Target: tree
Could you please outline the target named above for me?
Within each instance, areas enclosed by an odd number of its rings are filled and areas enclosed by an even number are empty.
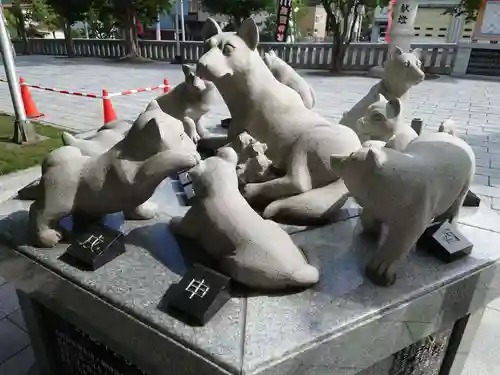
[[[202,0],[203,6],[209,13],[225,15],[229,16],[233,24],[235,29],[238,29],[242,22],[253,14],[262,12],[271,8],[277,8],[277,0]]]
[[[387,5],[388,1],[384,0],[379,1],[375,0],[320,0],[327,14],[327,28],[333,35],[332,58],[332,66],[331,68],[333,72],[340,72],[345,54],[352,40],[354,28],[360,16],[360,12],[362,5],[368,11],[372,10],[378,6],[383,6]]]
[[[126,59],[132,58],[133,59],[140,57],[138,42],[137,25],[139,22],[149,24],[157,18],[158,13],[171,10],[173,0],[96,0],[100,3],[96,8],[101,9],[101,16],[114,16],[117,26],[123,30],[126,43],[126,48],[127,54]]]
[[[476,20],[482,1],[480,0],[461,0],[459,4],[454,8],[444,13],[451,13],[455,15],[464,15],[466,22],[472,22]]]
[[[76,22],[85,20],[87,14],[90,10],[93,3],[93,0],[46,0],[46,2],[58,16],[59,24],[63,27],[66,47],[68,57],[74,57],[75,55],[74,45],[72,31],[72,25]]]
[[[23,41],[23,50],[24,48],[23,54],[28,53],[28,38],[26,28],[25,9],[24,11],[21,7],[22,0],[16,0],[12,2],[12,6],[9,10],[10,15],[12,15],[11,19],[7,21],[9,24],[14,21],[13,25],[15,25],[15,29],[18,37],[20,37]]]

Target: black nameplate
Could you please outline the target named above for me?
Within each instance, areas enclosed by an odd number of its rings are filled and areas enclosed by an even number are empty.
[[[96,270],[125,252],[125,246],[122,232],[110,228],[100,223],[95,223],[87,227],[75,230],[72,234],[72,239],[71,244],[64,255],[65,260],[70,260],[82,269],[91,270]]]
[[[479,207],[481,200],[477,195],[469,190],[464,201],[463,206],[468,207]]]
[[[40,324],[42,343],[45,347],[50,348],[47,352],[48,361],[50,365],[51,375],[147,375],[141,369],[126,358],[105,345],[84,331],[65,320],[64,315],[57,314],[37,302],[33,301],[36,317]]]
[[[221,121],[221,127],[225,128],[225,129],[229,128],[231,122],[231,118],[226,118]]]
[[[169,296],[167,304],[168,309],[176,315],[182,314],[180,317],[190,323],[201,325],[205,325],[222,307],[230,299],[229,290],[230,278],[201,265],[196,264],[186,274],[179,283],[172,285],[167,293]]]
[[[191,183],[192,182],[188,172],[186,171],[179,173],[179,176],[178,174],[179,181],[183,186]]]
[[[448,263],[470,254],[472,250],[473,246],[457,229],[447,221],[440,223],[436,223],[427,228],[418,241],[418,245],[421,246],[441,260]]]

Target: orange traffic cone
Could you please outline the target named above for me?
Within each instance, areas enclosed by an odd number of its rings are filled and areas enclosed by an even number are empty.
[[[104,120],[104,124],[106,124],[117,119],[117,117],[110,98],[107,90],[103,89],[102,93],[103,105]]]
[[[35,104],[28,87],[25,81],[21,76],[20,79],[20,84],[21,94],[25,110],[26,116],[31,119],[43,117],[44,115],[39,112]]]
[[[168,93],[169,89],[169,84],[167,79],[164,79],[164,85],[165,85],[164,89],[164,93]]]

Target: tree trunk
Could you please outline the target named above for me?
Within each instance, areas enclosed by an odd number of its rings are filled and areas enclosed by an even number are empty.
[[[334,39],[332,49],[332,60],[331,71],[335,73],[339,73],[342,69],[344,56],[345,54],[346,49],[344,44],[341,40],[341,38],[335,38],[334,36]]]
[[[141,56],[138,49],[138,42],[136,26],[134,22],[135,17],[133,16],[132,12],[127,14],[124,24],[124,30],[126,45],[127,56],[125,57],[129,57],[136,58]]]
[[[24,14],[21,10],[20,12],[19,23],[19,31],[20,31],[24,46],[23,50],[23,54],[30,54],[30,48],[26,29],[25,24],[25,19]]]
[[[76,53],[75,54],[74,43],[72,33],[71,24],[67,21],[65,19],[64,24],[64,29],[65,43],[67,54],[67,56],[71,58],[75,57]]]

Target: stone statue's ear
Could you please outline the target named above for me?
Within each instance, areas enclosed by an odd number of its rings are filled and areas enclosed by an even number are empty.
[[[420,60],[422,56],[422,50],[421,48],[417,48],[411,51],[411,53],[416,56],[416,58]]]
[[[247,45],[251,50],[255,50],[258,44],[259,40],[259,31],[257,26],[255,22],[252,18],[247,18],[242,24],[238,30],[237,35],[244,40]]]
[[[147,134],[147,137],[153,139],[157,139],[161,138],[161,134],[159,126],[157,119],[153,116],[143,128],[143,132]]]
[[[276,54],[274,50],[271,50],[268,52],[269,56],[274,57],[276,57]]]
[[[394,56],[399,56],[403,54],[403,50],[400,47],[396,46],[394,52]]]
[[[158,103],[154,98],[148,105],[146,109],[146,111],[157,110],[155,109],[160,109],[160,107]]]
[[[267,144],[265,143],[263,143],[262,146],[264,153],[267,152],[268,148]]]
[[[190,75],[192,71],[192,70],[191,66],[187,65],[188,64],[183,64],[182,66],[182,70],[185,76],[186,77]]]
[[[374,168],[378,168],[382,166],[383,160],[383,156],[381,153],[381,149],[376,147],[375,148],[371,147],[370,147],[367,153],[366,159]]]
[[[385,96],[383,94],[379,93],[377,95],[377,101],[380,102],[385,102],[386,100]]]
[[[333,169],[339,170],[343,163],[347,160],[348,156],[342,155],[334,154],[330,156],[330,163]]]
[[[402,103],[400,99],[396,98],[389,101],[386,106],[387,110],[386,112],[387,112],[389,118],[395,118],[397,117],[401,114],[402,110]]]
[[[223,147],[219,149],[218,148],[216,155],[227,162],[233,165],[236,167],[238,162],[238,156],[235,150],[231,147]]]
[[[217,22],[213,19],[209,17],[205,22],[201,32],[201,34],[204,40],[206,40],[214,36],[215,35],[222,33],[222,30]]]

